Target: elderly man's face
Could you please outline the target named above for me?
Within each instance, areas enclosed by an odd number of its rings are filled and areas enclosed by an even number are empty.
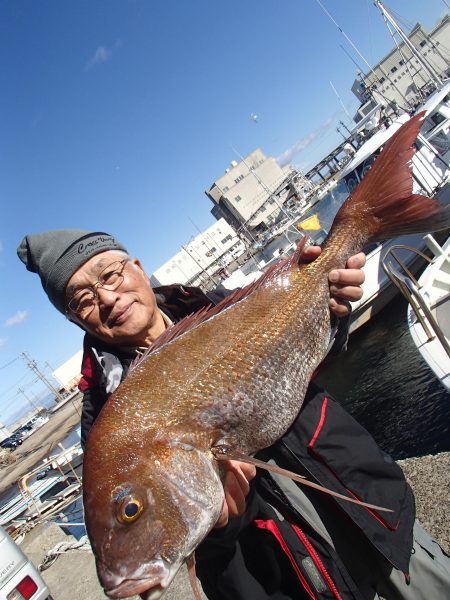
[[[112,251],[107,251],[93,257],[78,269],[70,279],[66,288],[66,298],[68,303],[75,295],[83,295],[83,290],[90,290],[95,289],[96,297],[94,305],[91,311],[74,313],[69,309],[68,314],[71,319],[81,325],[84,330],[101,340],[110,343],[127,346],[140,345],[146,345],[158,335],[151,335],[161,319],[156,300],[148,279],[138,259],[130,258],[123,266],[119,265],[123,279],[115,290],[96,285],[100,274],[109,268],[111,264],[123,260],[124,256]]]

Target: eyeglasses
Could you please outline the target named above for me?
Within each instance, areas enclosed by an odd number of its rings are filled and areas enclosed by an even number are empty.
[[[125,278],[123,273],[125,266],[129,259],[127,258],[120,261],[115,261],[103,269],[98,276],[97,282],[90,286],[79,290],[68,300],[67,305],[66,312],[70,312],[75,314],[83,319],[87,318],[98,302],[98,288],[103,288],[110,291],[117,290]]]

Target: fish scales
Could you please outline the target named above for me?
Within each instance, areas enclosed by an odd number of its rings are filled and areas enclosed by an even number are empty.
[[[95,556],[100,581],[109,597],[120,598],[145,592],[146,599],[155,600],[162,595],[178,569],[214,525],[220,514],[224,497],[220,471],[211,449],[222,443],[247,454],[273,444],[287,430],[299,411],[311,376],[327,352],[331,328],[327,274],[331,269],[344,266],[347,259],[367,243],[384,237],[448,227],[450,223],[450,212],[435,201],[412,193],[411,161],[414,151],[413,144],[421,123],[421,115],[411,119],[393,136],[368,174],[339,211],[319,258],[307,265],[299,265],[300,249],[287,263],[279,265],[245,296],[221,311],[209,313],[200,318],[194,327],[185,331],[178,325],[179,335],[154,350],[135,368],[108,400],[88,437],[84,463],[84,492],[85,522]]]
[[[283,292],[285,297],[275,305],[272,286],[264,287],[245,300],[201,325],[195,330],[175,340],[163,351],[149,356],[123,386],[124,394],[131,398],[127,391],[127,386],[140,387],[142,382],[152,380],[151,396],[135,392],[127,407],[117,402],[117,412],[131,418],[137,407],[149,402],[152,408],[143,418],[143,425],[156,426],[167,433],[170,428],[210,427],[208,445],[214,444],[214,436],[233,435],[236,410],[249,419],[248,424],[240,418],[237,423],[239,427],[238,439],[230,439],[243,450],[253,452],[273,442],[290,424],[298,411],[298,393],[306,384],[329,343],[329,309],[318,311],[314,305],[307,307],[307,311],[316,317],[319,329],[315,329],[314,339],[309,339],[311,320],[304,312],[305,303],[296,291],[300,273],[291,271],[275,286],[278,297]],[[314,342],[317,346],[316,351],[304,354],[305,345],[310,348]],[[289,323],[290,318],[303,325],[294,329]],[[279,426],[274,425],[274,409],[279,420]],[[309,285],[312,298],[318,292]],[[270,431],[268,435],[266,424],[270,417]],[[169,382],[163,373],[170,371]],[[285,364],[280,374],[279,363]],[[266,336],[260,336],[263,329]],[[308,359],[299,360],[302,355]]]

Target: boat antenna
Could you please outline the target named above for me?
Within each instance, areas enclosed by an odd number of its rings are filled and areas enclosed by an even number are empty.
[[[315,0],[318,5],[334,24],[356,52],[357,52],[358,56],[362,59],[369,69],[371,70],[371,66],[350,38],[340,26],[334,18],[325,7],[320,0]]]
[[[315,0],[315,1],[338,29],[341,33],[365,64],[370,72],[374,77],[376,81],[380,81],[380,78],[369,63],[362,54],[350,38],[340,26],[334,18],[321,2],[321,0]],[[405,102],[411,106],[407,99],[404,96],[399,89],[384,70],[381,70],[383,74],[389,81],[397,91],[401,97],[405,100]]]
[[[410,64],[410,60],[407,58],[401,45],[400,46],[397,39],[396,39],[394,31],[392,31],[390,23],[384,15],[383,16],[384,20],[387,28],[396,46],[397,50],[402,58],[404,62],[407,71],[418,96],[423,99],[424,95],[421,89],[417,85],[415,80],[415,76],[411,69]]]
[[[408,37],[395,20],[380,0],[373,0],[375,5],[380,11],[385,19],[393,26],[405,44],[410,50],[415,58],[418,60],[422,67],[438,89],[442,89],[442,83],[440,77],[436,75],[436,74],[431,66],[423,56],[412,43]]]
[[[329,83],[342,107],[350,122],[351,121],[352,121],[351,117],[344,104],[341,98],[331,80],[330,79]]]

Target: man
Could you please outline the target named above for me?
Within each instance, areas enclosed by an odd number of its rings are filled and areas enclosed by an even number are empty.
[[[313,490],[302,490],[287,478],[258,472],[244,463],[229,461],[224,483],[225,503],[217,526],[197,550],[198,573],[208,598],[216,600],[250,600],[322,598],[373,600],[380,594],[389,599],[443,598],[450,595],[443,557],[437,544],[416,525],[413,539],[414,499],[399,467],[379,449],[372,438],[336,403],[312,383],[300,413],[292,428],[272,447],[261,453],[261,457],[304,475],[339,492],[364,497],[368,502],[393,508],[395,512],[387,516],[323,496]],[[39,274],[45,291],[55,307],[86,332],[81,385],[83,393],[82,442],[111,392],[119,385],[134,358],[152,343],[172,323],[214,301],[197,289],[173,285],[153,290],[139,260],[131,257],[117,240],[106,233],[75,230],[62,230],[27,236],[18,248],[18,254],[28,269]],[[349,259],[347,268],[330,272],[331,309],[335,315],[345,317],[348,313],[347,301],[361,298],[363,254]],[[340,320],[334,343],[335,351],[346,342],[346,318]],[[319,255],[320,248],[310,248],[305,255],[310,261]]]

